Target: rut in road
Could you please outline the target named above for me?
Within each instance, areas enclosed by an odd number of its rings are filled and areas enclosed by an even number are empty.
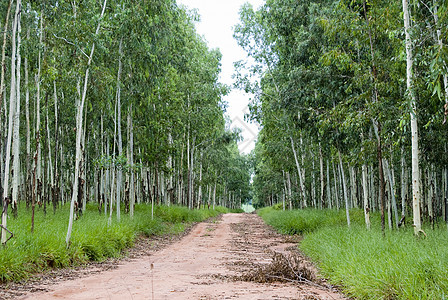
[[[186,299],[345,299],[342,295],[330,289],[323,281],[318,279],[316,271],[300,254],[295,244],[271,230],[256,214],[224,214],[220,221],[199,223],[184,238],[153,254],[122,262],[117,268],[82,278],[63,282],[53,286],[45,287],[50,291],[44,292],[30,293],[20,299]]]

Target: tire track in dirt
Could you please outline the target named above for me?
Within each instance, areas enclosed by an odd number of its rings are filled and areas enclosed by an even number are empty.
[[[286,238],[274,232],[256,215],[242,214],[225,214],[220,221],[199,223],[181,240],[151,255],[120,262],[117,268],[45,287],[50,292],[38,292],[30,293],[18,299],[153,299],[157,300],[168,299],[309,299],[344,299],[344,297],[326,286],[324,281],[317,279],[316,271],[311,264],[306,261],[296,249],[296,243],[288,242]],[[291,273],[301,275],[308,272],[314,282],[288,282],[288,278],[283,278],[276,273],[278,278],[271,277],[270,272],[278,272],[285,264],[287,269],[293,261],[299,262],[301,269]],[[279,263],[275,257],[286,257],[285,263]],[[288,260],[287,258],[295,256],[295,260]]]

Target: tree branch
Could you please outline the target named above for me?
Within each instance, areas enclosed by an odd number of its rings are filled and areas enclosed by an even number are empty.
[[[85,56],[86,56],[87,59],[89,59],[89,56],[78,46],[72,42],[68,41],[67,39],[63,37],[59,37],[55,34],[53,32],[54,37],[61,40],[65,41],[66,43],[74,46],[81,51],[81,53]]]
[[[14,234],[4,226],[1,224],[0,223],[0,228],[4,229],[6,231],[10,234],[10,237],[3,243],[5,244],[12,238],[14,237]]]

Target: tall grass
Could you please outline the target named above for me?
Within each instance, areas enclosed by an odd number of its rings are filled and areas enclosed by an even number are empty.
[[[362,218],[362,211],[350,211],[353,216],[351,229],[341,222],[343,218],[339,212],[329,211],[308,210],[288,212],[275,211],[271,209],[265,209],[260,213],[267,222],[282,232],[304,233],[304,237],[299,247],[317,263],[323,275],[329,278],[330,282],[341,286],[346,294],[357,299],[446,299],[448,295],[448,233],[445,226],[435,230],[427,229],[428,238],[417,238],[413,236],[413,229],[409,227],[398,231],[387,231],[383,236],[379,224],[379,216],[374,215],[372,230],[366,231]],[[281,215],[285,216],[283,225]],[[300,221],[290,221],[295,218]]]
[[[121,221],[117,222],[114,216],[110,222],[108,216],[100,215],[95,205],[88,205],[86,211],[74,224],[70,247],[67,249],[65,242],[69,212],[68,206],[59,209],[56,214],[49,212],[45,215],[41,209],[36,210],[34,234],[30,232],[31,226],[31,213],[23,207],[19,208],[17,220],[11,217],[8,221],[8,226],[15,236],[8,243],[6,247],[0,247],[0,281],[5,282],[27,279],[33,274],[52,268],[59,268],[80,265],[92,261],[102,261],[107,258],[120,256],[125,248],[131,247],[137,236],[143,234],[148,236],[179,233],[185,229],[185,224],[202,221],[210,217],[216,216],[228,211],[224,208],[220,207],[215,210],[202,209],[198,210],[190,210],[186,208],[177,206],[157,206],[154,213],[155,219],[151,220],[151,207],[146,205],[137,205],[132,219],[127,215],[122,216]]]
[[[286,210],[284,211],[268,207],[258,210],[257,212],[264,220],[268,224],[277,229],[280,233],[289,235],[300,234],[300,235],[314,231],[320,228],[328,226],[343,226],[347,224],[345,211],[339,210],[318,210],[314,209],[294,210]],[[350,213],[351,223],[358,223],[362,221],[364,217],[361,210],[351,210]]]

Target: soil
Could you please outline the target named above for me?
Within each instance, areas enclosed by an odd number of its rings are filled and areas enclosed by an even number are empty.
[[[25,284],[13,284],[7,287],[1,287],[0,298],[9,299],[154,299],[293,299],[347,299],[320,277],[316,269],[297,249],[297,238],[286,237],[276,233],[255,214],[224,214],[221,219],[200,223],[193,227],[188,234],[176,240],[162,239],[141,239],[131,251],[126,259],[109,261],[105,263],[91,265],[86,268],[54,271],[40,276],[39,278]]]

